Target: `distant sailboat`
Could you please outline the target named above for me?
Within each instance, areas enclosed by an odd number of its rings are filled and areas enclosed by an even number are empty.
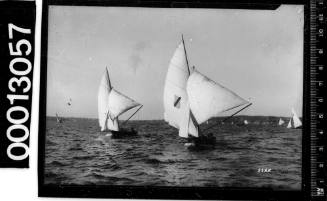
[[[302,126],[302,122],[301,121],[294,110],[293,108],[292,111],[292,117],[291,117],[287,126],[287,128],[300,128]]]
[[[280,126],[284,124],[286,122],[281,118],[280,117],[278,124]]]
[[[250,123],[246,120],[244,120],[244,124],[247,125]]]
[[[68,103],[67,101],[67,105],[70,106],[71,106],[72,102],[71,98],[70,98]]]
[[[205,122],[211,118],[216,117],[219,113],[233,109],[248,103],[248,102],[230,90],[212,80],[193,68],[191,73],[188,62],[187,55],[183,38],[182,41],[175,51],[169,65],[164,88],[164,119],[172,126],[178,129],[180,137],[194,139],[196,143],[205,141],[209,143],[215,142],[215,138],[213,136],[209,136],[209,140],[203,140],[205,136],[200,131],[199,125]]]
[[[57,113],[56,114],[56,119],[57,123],[62,123],[62,119],[59,117]]]
[[[137,111],[132,114],[124,123],[126,122],[135,114],[141,109],[142,105],[138,103],[132,99],[121,93],[113,88],[110,82],[109,74],[107,68],[101,80],[98,93],[98,118],[101,131],[106,132],[110,132],[113,137],[119,137],[138,134],[133,128],[131,131],[124,129],[120,129],[118,119],[120,115],[133,108],[139,107]]]

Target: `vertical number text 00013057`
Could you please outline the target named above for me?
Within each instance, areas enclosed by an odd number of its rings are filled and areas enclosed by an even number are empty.
[[[31,82],[27,75],[31,72],[32,68],[32,63],[26,58],[32,51],[32,47],[31,43],[27,40],[22,38],[16,43],[13,42],[15,37],[21,37],[25,34],[31,34],[31,29],[22,28],[15,25],[9,22],[8,26],[9,40],[8,44],[10,56],[13,57],[9,64],[9,68],[12,76],[8,82],[8,87],[12,94],[7,94],[7,99],[9,100],[11,107],[7,111],[6,116],[11,125],[8,128],[6,132],[7,137],[12,143],[8,146],[7,150],[7,154],[9,158],[16,161],[23,160],[28,157],[29,153],[29,148],[24,142],[29,136],[29,129],[23,124],[30,118],[29,111],[24,107],[19,105],[21,101],[28,100],[30,96],[25,94],[31,90]],[[24,150],[23,154],[16,155],[12,153],[14,149],[22,149]],[[23,113],[23,117],[19,116],[18,118],[12,116],[16,113]],[[23,130],[23,135],[18,137],[14,135],[22,132]],[[20,90],[23,94],[16,94],[18,93],[22,93],[17,91]]]

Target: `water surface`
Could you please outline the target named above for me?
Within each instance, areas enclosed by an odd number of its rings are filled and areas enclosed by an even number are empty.
[[[114,185],[187,186],[247,187],[271,187],[276,189],[299,190],[301,185],[301,129],[289,129],[276,125],[278,118],[270,119],[262,117],[252,118],[249,125],[234,124],[226,123],[210,130],[218,140],[214,150],[189,151],[184,145],[184,140],[178,137],[178,131],[163,121],[130,121],[126,127],[134,127],[140,134],[136,137],[121,139],[112,139],[99,131],[97,119],[65,118],[63,123],[57,123],[55,118],[48,117],[46,130],[45,179],[46,184]],[[213,124],[217,124],[220,120],[217,118],[202,126],[204,128]],[[258,168],[271,169],[270,173],[258,172]],[[243,122],[240,117],[238,122]]]

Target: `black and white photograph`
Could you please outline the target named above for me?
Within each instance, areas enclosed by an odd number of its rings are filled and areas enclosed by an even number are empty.
[[[304,5],[282,5],[273,10],[240,9],[170,8],[74,6],[50,5],[48,12],[47,58],[45,106],[46,110],[44,156],[44,185],[68,185],[91,186],[102,185],[126,186],[252,188],[267,188],[275,190],[300,191],[302,183],[302,159],[304,20]]]

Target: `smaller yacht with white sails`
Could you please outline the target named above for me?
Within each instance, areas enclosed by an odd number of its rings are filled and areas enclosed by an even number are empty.
[[[102,132],[108,132],[108,134],[115,138],[117,138],[135,135],[137,134],[137,131],[133,129],[129,130],[121,128],[125,123],[141,109],[143,105],[139,103],[118,91],[112,87],[109,76],[108,69],[106,68],[101,80],[98,93],[98,117],[100,128]],[[121,126],[119,126],[119,116],[131,109],[138,107],[138,108],[128,119],[123,122]]]
[[[57,123],[62,123],[63,121],[61,120],[63,119],[59,117],[57,113],[56,114],[56,119]]]

